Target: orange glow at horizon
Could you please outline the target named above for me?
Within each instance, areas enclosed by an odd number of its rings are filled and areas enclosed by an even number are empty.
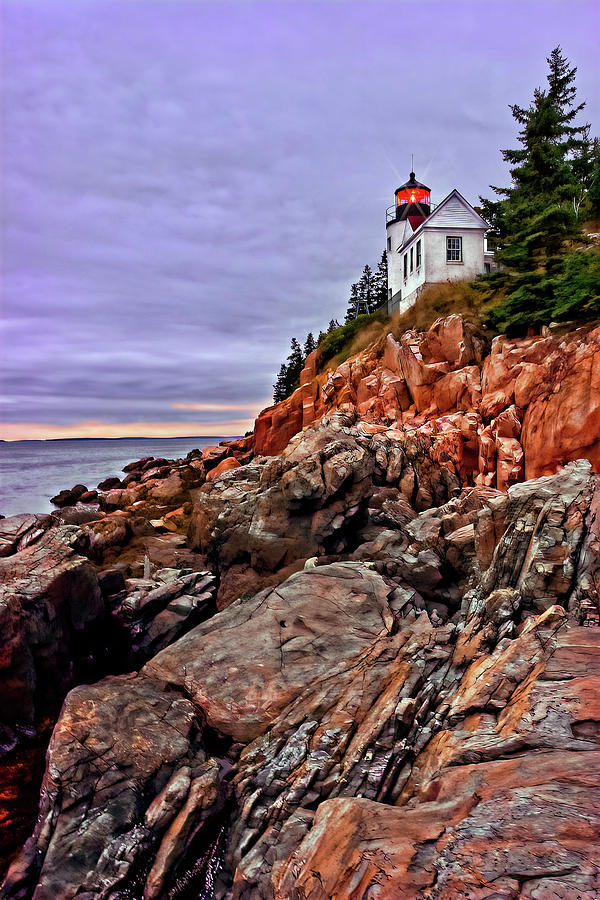
[[[254,416],[221,422],[202,423],[194,422],[148,422],[108,423],[98,420],[89,420],[67,425],[56,425],[44,423],[0,423],[0,439],[7,441],[65,439],[72,438],[109,438],[136,437],[161,438],[194,437],[234,437],[242,435],[253,428]]]

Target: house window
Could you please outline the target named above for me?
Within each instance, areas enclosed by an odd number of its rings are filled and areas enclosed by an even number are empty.
[[[391,251],[391,237],[388,237],[387,240],[387,250],[390,251]]]
[[[447,237],[446,242],[446,250],[447,262],[458,262],[462,261],[462,237]]]
[[[420,267],[422,259],[421,246],[421,240],[418,240],[416,246],[416,263],[417,269]]]
[[[408,271],[408,265],[407,254],[405,254],[403,260],[403,275],[405,280],[407,279]]]
[[[410,252],[410,270],[412,274],[414,267],[413,263],[414,259],[413,254],[415,249],[411,247]]]
[[[486,263],[484,265],[486,275],[491,273],[491,267],[490,263]]]

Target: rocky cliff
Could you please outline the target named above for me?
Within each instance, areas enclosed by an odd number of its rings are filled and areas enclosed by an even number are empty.
[[[115,484],[100,486],[97,505],[65,506],[51,517],[21,516],[0,523],[3,635],[0,698],[5,744],[12,754],[67,693],[50,741],[37,823],[7,875],[0,897],[17,898],[299,900],[595,899],[600,895],[600,624],[599,332],[513,341],[497,338],[489,353],[471,327],[452,316],[420,335],[391,336],[329,373],[318,374],[310,357],[297,393],[259,417],[253,437],[177,461],[140,460]]]
[[[570,459],[589,458],[597,472],[600,466],[600,329],[581,329],[560,337],[549,334],[512,341],[501,335],[493,340],[488,353],[474,327],[455,314],[435,322],[426,333],[405,332],[397,342],[392,335],[324,375],[316,372],[317,350],[307,360],[299,389],[284,402],[262,412],[255,425],[254,450],[260,454],[277,454],[285,448],[293,435],[339,405],[351,402],[366,425],[388,427],[433,436],[440,461],[450,457],[466,481],[505,488],[518,481],[550,474]]]

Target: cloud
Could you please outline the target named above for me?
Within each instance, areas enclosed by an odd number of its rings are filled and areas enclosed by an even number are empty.
[[[52,0],[34,3],[5,0],[4,78],[3,391],[13,399],[7,419],[68,425],[92,417],[105,422],[186,422],[191,410],[179,398],[195,397],[207,413],[260,403],[268,396],[292,336],[302,340],[344,314],[349,288],[367,261],[375,265],[385,244],[384,214],[412,152],[438,200],[456,186],[471,200],[508,178],[498,148],[514,145],[515,131],[507,103],[526,103],[545,74],[545,56],[566,34],[565,50],[575,63],[588,119],[598,122],[594,4],[581,0],[575,17],[567,4],[479,3],[389,3],[133,2]]]

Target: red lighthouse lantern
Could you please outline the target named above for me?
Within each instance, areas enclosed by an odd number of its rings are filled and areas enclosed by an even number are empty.
[[[409,180],[398,188],[395,193],[396,221],[408,219],[413,229],[417,228],[430,214],[430,188],[416,181],[414,172],[411,172]]]

